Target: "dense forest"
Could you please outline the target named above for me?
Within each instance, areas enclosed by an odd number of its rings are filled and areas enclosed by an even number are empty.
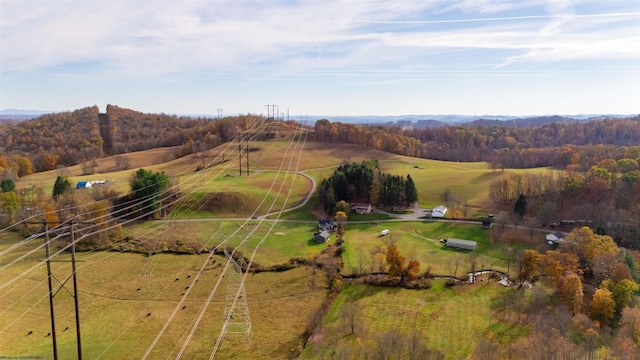
[[[252,126],[261,118],[253,115],[244,115],[219,119],[183,117],[161,114],[147,114],[107,104],[106,113],[100,114],[97,106],[89,107],[73,111],[44,115],[36,119],[12,124],[4,124],[0,129],[0,168],[12,169],[16,176],[21,176],[36,172],[51,170],[60,167],[75,165],[107,155],[114,155],[160,147],[181,146],[176,156],[180,156],[214,147],[231,139],[240,131]]]
[[[504,126],[449,126],[420,129],[416,128],[404,130],[398,126],[361,126],[330,121],[325,119],[318,120],[315,126],[317,141],[336,143],[350,143],[403,155],[449,161],[485,161],[497,168],[526,168],[548,166],[565,167],[572,164],[579,164],[584,172],[603,159],[640,158],[640,116],[625,118],[575,123],[553,123],[540,126],[523,128]]]

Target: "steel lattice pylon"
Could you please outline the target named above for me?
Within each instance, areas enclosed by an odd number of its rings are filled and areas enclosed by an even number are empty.
[[[224,252],[230,263],[232,268],[227,271],[227,276],[228,284],[225,302],[225,309],[224,318],[226,325],[223,330],[224,334],[244,334],[248,336],[251,334],[251,323],[245,289],[242,283],[243,273],[242,268],[225,249]]]

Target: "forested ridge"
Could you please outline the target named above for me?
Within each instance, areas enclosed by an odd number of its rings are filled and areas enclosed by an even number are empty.
[[[196,118],[162,114],[147,114],[107,104],[106,113],[100,114],[97,106],[89,107],[73,111],[43,115],[35,119],[0,128],[0,168],[12,168],[18,176],[78,164],[105,156],[145,150],[161,147],[181,146],[176,156],[184,155],[219,145],[234,137],[238,131],[249,127],[260,118],[252,115],[243,115],[218,119],[200,117]]]
[[[324,119],[317,121],[315,127],[317,140],[326,142],[358,144],[370,148],[416,157],[450,161],[483,161],[493,163],[495,167],[524,168],[547,166],[563,167],[578,163],[587,169],[604,159],[611,158],[638,158],[640,154],[640,116],[626,118],[608,118],[596,121],[573,123],[553,123],[540,126],[523,128],[506,126],[474,126],[462,125],[403,130],[400,126],[360,126],[335,122]]]

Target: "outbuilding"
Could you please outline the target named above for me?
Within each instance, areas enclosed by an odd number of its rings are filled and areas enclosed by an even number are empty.
[[[549,245],[557,245],[561,243],[564,239],[564,234],[560,232],[554,232],[546,235],[546,240]]]
[[[443,205],[436,206],[438,207],[433,208],[431,216],[433,217],[431,218],[443,218],[448,209],[447,207]]]
[[[330,234],[327,230],[314,234],[313,240],[318,243],[322,243],[327,242],[330,238]]]
[[[477,242],[475,241],[467,240],[452,238],[448,238],[447,240],[446,238],[445,246],[450,247],[457,249],[475,250],[477,246]]]
[[[76,188],[79,189],[86,188],[90,188],[92,187],[92,183],[89,181],[81,181],[77,183]]]

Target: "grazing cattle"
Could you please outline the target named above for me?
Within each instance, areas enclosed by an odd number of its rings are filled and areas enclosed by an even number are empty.
[[[66,331],[70,328],[68,327],[69,326],[65,327],[64,331]]]
[[[186,308],[186,305],[185,305],[181,308],[184,309]]]
[[[151,316],[151,313],[149,313],[146,315],[147,317]]]
[[[176,278],[175,281],[179,281],[179,278]]]
[[[27,334],[27,335],[31,335],[33,332],[34,331],[29,331]]]
[[[51,335],[51,332],[50,332],[45,336],[47,337]]]

